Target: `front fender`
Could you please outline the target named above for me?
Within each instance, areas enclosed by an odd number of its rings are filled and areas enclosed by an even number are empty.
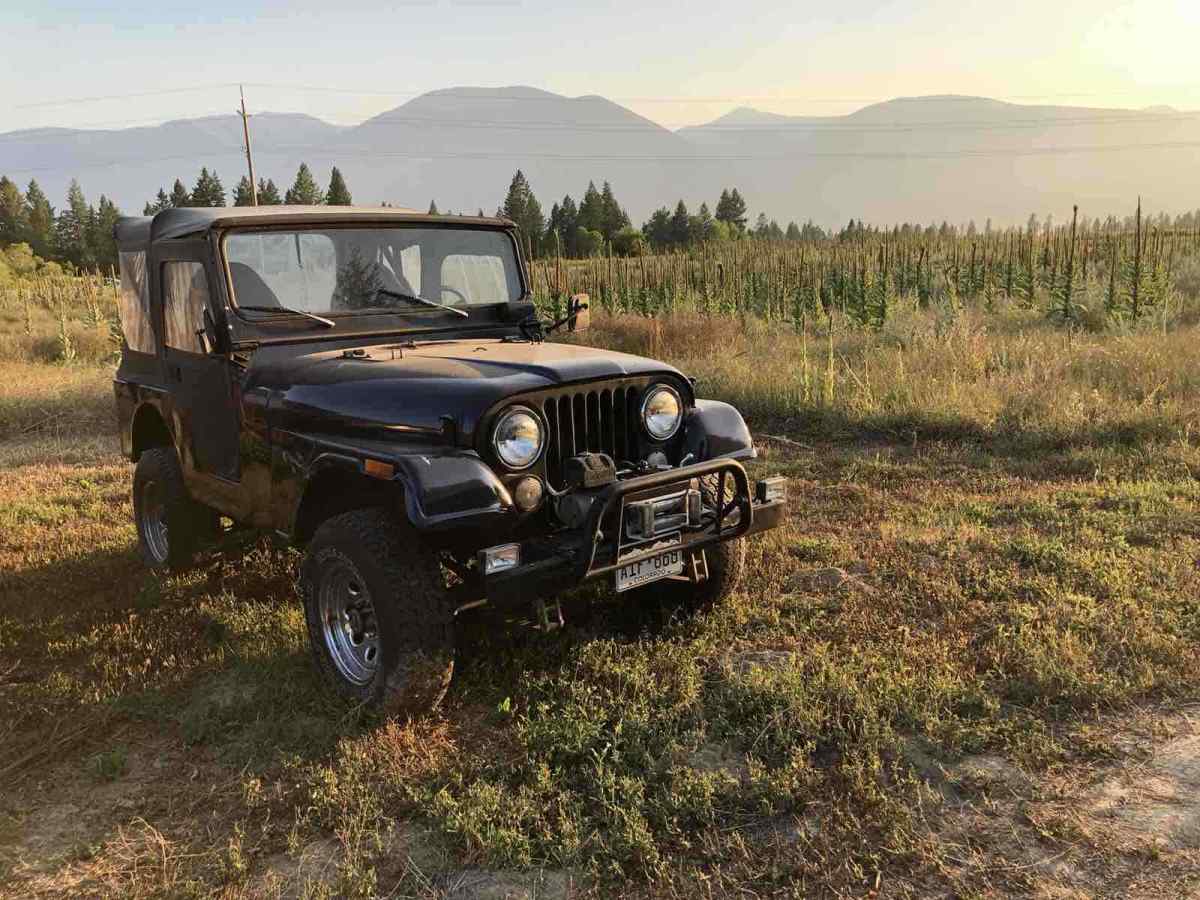
[[[505,517],[512,513],[514,508],[510,492],[491,469],[472,451],[439,455],[407,455],[394,457],[399,479],[403,482],[407,515],[413,525],[423,531],[486,524],[488,520]]]
[[[498,477],[474,452],[433,445],[400,448],[389,442],[277,431],[273,477],[277,522],[295,536],[305,534],[313,511],[344,507],[348,502],[379,495],[369,485],[395,485],[403,497],[404,511],[412,526],[421,531],[488,526],[514,513],[512,495]],[[391,465],[391,473],[377,465],[367,466],[368,462]]]
[[[699,462],[725,458],[741,460],[755,458],[756,454],[750,432],[738,410],[730,404],[712,400],[697,400],[694,407],[686,417],[684,425],[684,455],[691,454],[692,461]]]

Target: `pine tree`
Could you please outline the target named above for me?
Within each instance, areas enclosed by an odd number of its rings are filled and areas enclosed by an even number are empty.
[[[353,206],[353,201],[341,171],[334,165],[331,170],[329,185],[325,200],[327,205],[336,206]]]
[[[554,205],[548,225],[548,237],[551,230],[557,234],[558,248],[562,255],[572,257],[577,256],[576,235],[579,226],[577,205],[568,194],[563,199],[562,203]]]
[[[143,209],[143,215],[152,216],[163,210],[167,209],[171,207],[171,199],[161,187],[154,200],[146,203]]]
[[[428,215],[440,215],[435,200],[431,200],[428,211]]]
[[[35,180],[31,180],[26,190],[25,201],[26,241],[30,246],[34,254],[43,258],[48,258],[52,246],[55,212],[48,199]]]
[[[58,258],[64,260],[77,268],[83,268],[94,264],[87,238],[94,211],[89,207],[77,181],[72,179],[68,188],[67,203],[55,221],[53,233],[53,247]]]
[[[680,199],[670,221],[670,243],[679,246],[684,246],[688,244],[691,237],[690,218],[684,201]]]
[[[225,191],[219,177],[215,171],[210,173],[206,167],[202,167],[200,174],[190,196],[189,206],[198,207],[224,207],[226,202]]]
[[[210,201],[208,205],[214,207],[226,207],[226,192],[220,179],[215,170],[211,173],[209,193],[208,194]]]
[[[235,188],[233,199],[233,206],[238,207],[248,207],[254,205],[254,199],[250,181],[248,177],[243,175],[239,181]]]
[[[258,184],[258,200],[260,206],[282,205],[283,201],[278,188],[272,179],[268,179],[264,180],[260,178]]]
[[[609,242],[620,231],[631,224],[627,215],[616,200],[610,182],[604,181],[601,193],[601,220],[599,229]]]
[[[307,164],[302,162],[298,170],[295,181],[285,194],[284,201],[286,205],[321,205],[324,201],[324,194],[315,181]]]
[[[105,196],[101,194],[88,239],[94,259],[94,263],[100,267],[102,271],[118,265],[117,248],[113,231],[120,212],[114,203]]]
[[[172,191],[169,198],[170,206],[176,208],[191,206],[191,198],[186,188],[180,179],[176,179],[174,183]]]
[[[706,203],[702,202],[698,213],[691,218],[689,226],[690,238],[694,241],[705,241],[712,240],[715,236],[715,220],[712,216]]]
[[[733,188],[732,190],[723,190],[719,199],[715,213],[716,219],[724,222],[740,231],[744,229],[747,221],[746,214],[746,205],[737,189]]]
[[[586,229],[603,233],[604,221],[604,201],[602,195],[596,188],[594,182],[590,182],[579,207],[577,217],[578,225]]]
[[[522,171],[518,169],[513,178],[504,202],[499,212],[517,224],[527,242],[526,246],[533,256],[538,254],[545,227],[544,219],[540,205],[536,199]]]
[[[786,234],[786,239],[790,241],[798,241],[802,237],[800,228],[794,221],[790,221],[787,227]]]
[[[25,199],[16,184],[6,177],[0,176],[0,246],[15,243],[24,239],[26,228]]]
[[[671,214],[668,208],[660,207],[651,216],[643,226],[642,231],[646,239],[657,251],[671,244]]]

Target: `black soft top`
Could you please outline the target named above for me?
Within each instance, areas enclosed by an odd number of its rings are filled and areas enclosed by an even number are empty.
[[[432,215],[414,210],[392,207],[369,208],[364,207],[294,206],[273,205],[256,207],[185,207],[165,209],[154,216],[132,216],[119,218],[114,227],[114,237],[122,250],[146,249],[151,242],[173,239],[221,228],[248,225],[358,224],[425,224],[505,228],[514,227],[508,219],[489,217]]]

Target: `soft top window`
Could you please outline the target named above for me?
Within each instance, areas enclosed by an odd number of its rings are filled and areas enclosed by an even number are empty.
[[[120,277],[120,289],[118,297],[118,310],[125,342],[130,351],[151,354],[155,352],[154,334],[151,325],[145,251],[121,251],[119,255]]]
[[[511,302],[521,298],[522,286],[514,244],[506,232],[496,230],[403,226],[363,228],[342,228],[229,232],[224,244],[236,306],[258,310],[284,307],[322,315],[341,315],[382,312],[417,316],[446,315],[444,311],[401,297],[416,297],[467,311],[471,307]]]

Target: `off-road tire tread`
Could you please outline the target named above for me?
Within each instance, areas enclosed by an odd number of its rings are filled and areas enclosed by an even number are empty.
[[[194,563],[196,552],[202,542],[213,530],[211,523],[217,521],[215,511],[193,500],[187,492],[176,450],[172,447],[157,447],[143,451],[134,472],[132,499],[140,553],[145,563],[152,569],[185,570]],[[168,557],[165,567],[152,557],[143,539],[140,522],[140,509],[143,483],[152,477],[163,485],[166,494],[168,541]]]
[[[707,610],[736,589],[745,571],[746,542],[743,537],[708,546],[705,550],[709,576],[704,582],[694,588],[690,602],[696,610]],[[714,474],[700,478],[700,489],[710,502],[714,501],[719,479],[718,475]],[[732,499],[734,491],[731,478],[726,478],[726,499]]]
[[[446,593],[444,577],[436,555],[422,545],[412,529],[382,508],[366,508],[339,514],[323,522],[314,533],[300,571],[300,590],[304,603],[312,651],[319,668],[346,698],[379,707],[391,715],[412,715],[426,712],[438,706],[449,686],[454,664],[454,615]],[[367,582],[380,631],[382,660],[373,681],[360,688],[345,681],[337,672],[328,656],[321,630],[317,592],[320,557],[328,551],[349,560]]]

